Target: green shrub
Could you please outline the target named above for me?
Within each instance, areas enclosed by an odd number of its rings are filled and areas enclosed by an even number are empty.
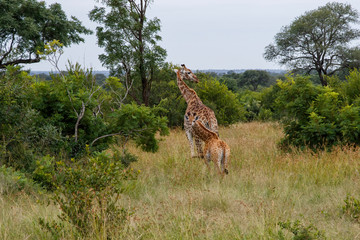
[[[125,149],[121,153],[119,150],[115,149],[113,151],[113,156],[112,156],[114,160],[121,163],[124,168],[125,168],[129,167],[132,162],[136,162],[138,159],[138,158],[130,153]]]
[[[230,91],[225,84],[221,83],[208,75],[204,74],[198,74],[200,82],[196,85],[195,89],[198,95],[204,104],[209,107],[214,111],[219,124],[222,125],[227,125],[235,123],[241,121],[245,121],[245,110],[243,106],[238,99],[236,94]]]
[[[55,172],[55,158],[48,155],[46,155],[36,161],[36,165],[35,169],[32,174],[33,179],[38,183],[48,190],[54,190],[56,186],[54,182]]]
[[[311,225],[306,226],[302,224],[299,220],[297,220],[293,222],[289,221],[285,222],[279,222],[278,224],[282,230],[279,231],[278,233],[279,239],[286,239],[283,230],[288,230],[285,232],[287,232],[291,233],[292,237],[291,239],[295,240],[299,240],[326,239],[323,233],[316,228],[315,226]]]
[[[66,223],[70,223],[82,237],[89,237],[101,234],[101,236],[109,236],[112,229],[121,227],[122,223],[126,220],[127,212],[124,208],[118,205],[118,201],[122,193],[129,189],[130,183],[136,179],[137,173],[131,170],[125,170],[121,162],[116,157],[111,157],[103,153],[99,153],[92,157],[88,156],[81,161],[73,161],[68,164],[61,162],[57,162],[58,173],[56,176],[57,189],[54,194],[54,203],[60,207],[61,212],[59,218],[63,223],[59,222],[48,223],[43,219],[40,220],[41,224],[55,235],[64,229],[57,229]]]
[[[41,191],[41,187],[36,184],[29,178],[23,173],[19,171],[15,171],[13,168],[9,167],[1,166],[0,169],[0,195],[9,195],[18,193],[19,191],[23,191],[29,194],[31,194],[35,192],[39,192]]]
[[[345,200],[344,199],[345,204],[342,208],[344,214],[348,216],[352,219],[358,222],[360,222],[360,200],[348,195]]]
[[[357,103],[357,95],[352,95],[347,93],[342,89],[347,89],[349,85],[353,86],[358,81],[360,82],[358,78],[357,69],[350,74],[348,79],[352,82],[339,83],[335,84],[335,88],[315,86],[307,77],[299,76],[288,76],[285,81],[278,81],[277,86],[277,96],[274,101],[275,112],[280,115],[284,128],[285,136],[281,142],[281,147],[287,147],[291,145],[299,147],[310,147],[313,149],[322,149],[326,148],[330,149],[335,145],[360,145],[360,107]],[[352,101],[351,105],[347,104]]]
[[[360,71],[358,70],[353,70],[352,72],[351,70],[349,76],[346,77],[347,81],[345,83],[344,81],[343,88],[344,94],[349,104],[353,104],[354,102],[360,98]]]
[[[156,92],[159,99],[156,106],[164,110],[157,113],[160,116],[166,116],[168,120],[168,126],[171,127],[179,126],[183,126],[184,120],[184,114],[187,107],[186,101],[181,94],[176,82],[175,81],[166,82],[158,83],[154,86],[153,92]]]
[[[53,75],[51,81],[33,83],[32,108],[39,112],[42,124],[49,124],[57,128],[52,130],[51,135],[47,138],[51,152],[46,153],[58,154],[59,150],[64,150],[71,157],[81,156],[83,148],[97,137],[107,131],[104,118],[108,112],[104,111],[103,104],[108,98],[108,93],[99,85],[97,85],[95,78],[90,70],[83,69],[77,64],[75,65],[70,65],[68,69],[67,75]],[[112,138],[105,138],[93,145],[92,148],[99,151],[106,149]],[[78,121],[78,127],[75,126]],[[45,130],[51,130],[50,127]]]
[[[121,136],[123,144],[128,140],[133,139],[137,145],[141,147],[144,151],[150,151],[154,152],[158,150],[158,143],[159,139],[156,138],[155,134],[160,131],[160,135],[165,135],[169,134],[169,130],[167,126],[167,121],[166,117],[160,117],[156,115],[157,109],[143,106],[139,106],[135,104],[124,104],[121,108],[116,110],[109,115],[109,131],[112,133],[116,133]]]

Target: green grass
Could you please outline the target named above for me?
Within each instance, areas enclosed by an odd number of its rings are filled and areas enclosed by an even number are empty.
[[[243,123],[220,129],[220,137],[227,142],[231,149],[231,162],[228,175],[222,180],[212,166],[210,173],[201,159],[191,159],[187,141],[183,130],[172,130],[170,136],[164,138],[157,153],[145,153],[133,147],[128,150],[140,157],[138,162],[132,164],[133,168],[141,171],[137,182],[122,198],[120,203],[131,213],[125,225],[113,230],[113,234],[118,239],[292,239],[293,234],[280,226],[280,222],[300,222],[299,226],[312,226],[319,231],[325,239],[359,239],[360,223],[344,215],[342,208],[348,195],[360,198],[360,149],[338,148],[331,152],[301,152],[283,153],[275,146],[282,136],[282,131],[279,125],[272,123]],[[42,231],[37,222],[38,218],[56,219],[58,212],[57,207],[40,204],[26,194],[21,194],[17,196],[0,196],[0,239],[45,239],[49,236]],[[63,239],[73,239],[74,234],[70,234]]]

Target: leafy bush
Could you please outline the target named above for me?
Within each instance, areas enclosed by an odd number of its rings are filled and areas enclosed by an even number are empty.
[[[247,90],[239,92],[239,96],[240,102],[244,105],[246,112],[245,111],[245,116],[247,121],[255,121],[253,120],[267,121],[272,120],[273,116],[273,112],[269,109],[265,107],[267,107],[263,102],[263,95],[265,95],[261,92],[255,92]]]
[[[360,222],[360,200],[348,195],[345,200],[344,199],[345,204],[342,208],[344,214],[348,216],[352,219],[358,222]]]
[[[221,83],[208,75],[199,73],[198,77],[200,81],[196,86],[195,89],[198,95],[205,105],[211,108],[214,112],[219,124],[222,125],[227,125],[235,123],[241,121],[245,120],[245,110],[243,106],[239,101],[236,94],[228,90],[227,86]]]
[[[125,143],[130,139],[134,139],[137,145],[141,147],[144,151],[150,151],[154,152],[158,150],[158,140],[155,135],[158,131],[161,135],[165,135],[169,133],[167,126],[167,121],[166,117],[160,117],[156,116],[156,109],[152,109],[144,106],[139,106],[135,104],[126,104],[119,109],[110,114],[108,119],[110,123],[109,127],[109,131],[116,134],[121,136],[122,142]]]
[[[62,75],[53,75],[51,81],[33,83],[34,94],[32,102],[32,107],[38,111],[43,119],[42,122],[49,123],[57,128],[61,135],[66,141],[61,142],[62,146],[58,144],[54,149],[58,150],[62,148],[69,153],[71,157],[81,155],[85,145],[106,131],[106,125],[103,116],[99,115],[99,111],[106,115],[106,111],[101,111],[103,103],[108,95],[100,85],[97,85],[95,78],[90,70],[83,69],[78,64],[74,65],[70,65],[66,76]],[[98,150],[102,150],[106,148],[111,139],[104,139],[92,147]]]
[[[160,110],[156,115],[162,116],[166,116],[168,120],[168,126],[172,127],[177,126],[182,126],[184,121],[184,114],[187,107],[186,101],[181,94],[176,82],[173,80],[168,82],[159,82],[154,84],[152,92],[154,93],[151,99],[155,106]]]
[[[302,147],[308,146],[314,149],[319,149],[330,148],[335,145],[359,145],[360,141],[358,137],[360,134],[360,107],[352,101],[358,97],[346,93],[343,89],[347,89],[349,84],[354,86],[359,79],[356,70],[349,75],[349,82],[343,83],[343,85],[337,85],[336,88],[315,86],[307,77],[299,76],[288,76],[285,81],[278,81],[277,86],[277,95],[274,101],[275,111],[279,114],[284,125],[285,136],[280,144],[284,147],[291,145]],[[349,106],[349,102],[354,103]]]
[[[281,229],[286,230],[292,234],[292,239],[296,240],[300,240],[325,239],[325,235],[314,226],[312,225],[305,226],[298,220],[297,220],[293,222],[289,221],[285,222],[279,222],[278,225],[279,225]],[[286,236],[282,230],[278,232],[279,238],[280,239],[288,239],[284,237]]]
[[[23,173],[19,171],[15,171],[13,168],[9,167],[1,166],[0,169],[0,195],[9,195],[17,193],[20,191],[23,191],[30,194],[30,193],[39,192],[41,191],[41,187],[36,184],[29,178]]]
[[[92,157],[88,156],[81,161],[74,161],[69,164],[61,162],[57,162],[58,172],[56,177],[57,189],[54,196],[54,203],[60,207],[61,213],[58,218],[66,223],[70,223],[82,237],[89,237],[100,234],[103,236],[109,236],[111,229],[121,227],[121,224],[125,221],[128,214],[126,210],[117,204],[122,193],[126,191],[129,187],[130,182],[136,179],[137,173],[131,170],[125,170],[121,162],[116,157],[110,157],[104,153],[99,153]],[[54,234],[58,234],[64,224],[60,222],[47,223],[44,219],[39,220],[43,226]]]
[[[33,180],[49,190],[54,190],[56,186],[54,182],[55,170],[55,158],[48,155],[46,155],[36,161],[36,167],[32,174]]]
[[[352,72],[351,70],[349,76],[346,77],[347,80],[348,81],[343,84],[343,89],[345,97],[349,104],[357,103],[358,107],[359,106],[360,100],[360,74],[359,70],[353,70]]]

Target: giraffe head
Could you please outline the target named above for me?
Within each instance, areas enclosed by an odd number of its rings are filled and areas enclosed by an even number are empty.
[[[192,112],[187,112],[184,116],[185,120],[189,122],[192,126],[194,126],[196,122],[197,121],[199,120],[199,116],[195,113],[197,112],[191,113]]]
[[[199,82],[198,78],[196,76],[190,69],[186,68],[185,64],[181,64],[181,68],[179,69],[174,69],[174,70],[177,74],[179,71],[179,74],[182,80],[187,80],[197,83]]]

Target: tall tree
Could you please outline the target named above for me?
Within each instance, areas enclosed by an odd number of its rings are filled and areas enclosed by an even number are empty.
[[[264,58],[270,61],[277,61],[283,65],[287,65],[295,70],[305,70],[308,72],[315,70],[318,74],[322,85],[326,86],[327,82],[323,75],[331,75],[343,68],[348,66],[350,62],[354,62],[354,60],[349,60],[349,56],[358,56],[355,54],[348,54],[356,50],[349,47],[352,41],[360,37],[360,31],[353,28],[353,24],[358,23],[359,13],[348,4],[332,2],[315,10],[309,11],[294,20],[290,25],[283,27],[281,31],[275,35],[275,44],[268,45],[265,49]]]
[[[72,15],[71,20],[68,20],[66,15],[61,8],[61,5],[56,3],[46,7],[45,2],[38,2],[35,0],[7,0],[5,1],[0,1],[0,68],[4,68],[9,65],[25,64],[30,63],[35,63],[41,60],[38,51],[42,51],[45,43],[57,39],[65,46],[69,46],[73,43],[83,42],[85,40],[78,34],[91,34],[90,30],[82,26],[80,21]]]
[[[103,0],[102,2],[107,7],[95,7],[89,14],[91,20],[101,24],[97,29],[98,43],[100,47],[104,47],[106,54],[101,54],[99,58],[103,65],[110,69],[111,74],[124,78],[125,86],[131,86],[134,81],[141,83],[141,93],[142,101],[138,100],[135,91],[130,91],[131,95],[138,103],[142,103],[148,106],[150,94],[154,73],[157,68],[164,60],[167,52],[156,43],[162,39],[158,34],[160,30],[160,20],[156,18],[151,19],[147,18],[147,10],[152,0]]]

